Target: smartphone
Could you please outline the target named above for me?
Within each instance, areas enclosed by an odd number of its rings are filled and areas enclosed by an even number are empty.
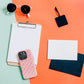
[[[32,54],[30,50],[29,49],[27,50],[21,51],[18,53],[18,57],[19,59],[20,65],[22,72],[23,78],[26,79],[32,78],[37,76],[36,66],[35,66]]]

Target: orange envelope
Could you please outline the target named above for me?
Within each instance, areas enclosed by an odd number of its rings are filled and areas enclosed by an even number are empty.
[[[38,63],[37,67],[38,77],[31,79],[30,80],[31,84],[84,84],[84,67],[83,69],[81,77],[77,77],[60,72],[51,70],[49,68],[50,60],[47,59],[48,45],[48,39],[65,40],[78,40],[78,52],[82,54],[84,54],[84,0],[13,0],[13,1],[18,7],[15,13],[18,22],[24,22],[29,21],[31,23],[37,23],[42,25],[42,29],[40,45],[39,54]],[[54,11],[55,6],[57,7],[60,13],[60,15],[66,15],[67,21],[68,21],[68,25],[64,26],[60,28],[58,28],[57,23],[56,25],[55,19],[57,16],[55,10]],[[20,12],[20,6],[23,4],[27,4],[31,6],[32,8],[31,12],[30,13],[30,18],[28,18]]]

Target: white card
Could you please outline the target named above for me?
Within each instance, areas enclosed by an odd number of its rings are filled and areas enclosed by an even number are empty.
[[[78,48],[77,50],[78,45],[78,41],[76,40],[49,40],[48,43],[48,59],[52,59],[63,60],[77,60],[77,52]]]

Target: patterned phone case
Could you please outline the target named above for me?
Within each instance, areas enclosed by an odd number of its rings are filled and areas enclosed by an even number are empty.
[[[23,56],[23,58],[18,57],[20,58],[19,59],[21,70],[22,70],[23,78],[26,79],[32,78],[37,76],[36,66],[35,66],[32,54],[30,50],[28,49],[29,50],[21,51],[22,52],[26,52],[26,56]],[[18,56],[19,56],[19,52],[20,53],[19,51]]]

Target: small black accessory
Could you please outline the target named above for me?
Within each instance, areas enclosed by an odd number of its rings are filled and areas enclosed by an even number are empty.
[[[61,27],[68,24],[67,20],[65,15],[60,16],[59,12],[55,6],[56,13],[57,12],[58,13],[58,17],[55,18],[55,19],[57,23],[58,27]]]

